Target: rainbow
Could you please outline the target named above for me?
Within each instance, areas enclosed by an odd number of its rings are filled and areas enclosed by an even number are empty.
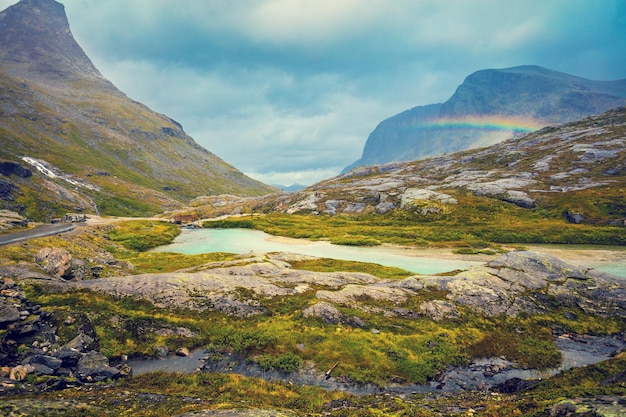
[[[458,118],[441,118],[428,123],[421,124],[415,127],[422,129],[479,129],[493,131],[508,131],[520,133],[526,133],[538,130],[546,125],[538,120],[526,118],[499,116],[467,116]]]

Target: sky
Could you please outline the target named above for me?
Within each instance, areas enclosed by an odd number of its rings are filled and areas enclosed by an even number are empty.
[[[482,69],[534,64],[594,80],[626,79],[626,0],[193,0],[63,0],[73,35],[103,75],[130,97],[179,122],[198,143],[248,175],[268,184],[311,184],[338,174],[343,168],[360,158],[366,139],[379,122],[414,106],[445,102],[469,74]],[[18,1],[0,0],[1,10]]]

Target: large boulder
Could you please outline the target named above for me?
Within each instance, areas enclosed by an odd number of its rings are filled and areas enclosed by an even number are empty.
[[[0,299],[0,329],[4,329],[16,322],[20,320],[20,313],[18,309],[14,304],[9,302],[5,300]]]
[[[98,382],[110,379],[118,379],[121,375],[118,369],[109,366],[109,362],[107,358],[99,352],[92,351],[83,355],[79,361],[76,370],[76,375],[82,382]]]
[[[325,302],[319,302],[304,309],[302,312],[305,317],[316,317],[320,318],[329,324],[338,324],[342,321],[343,317],[340,311],[333,305],[329,303]]]
[[[48,273],[66,279],[72,279],[72,257],[65,249],[57,248],[44,248],[39,250],[36,256],[36,262]]]

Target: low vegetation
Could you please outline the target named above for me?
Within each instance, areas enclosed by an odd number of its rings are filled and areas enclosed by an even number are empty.
[[[364,298],[358,300],[360,307],[338,306],[345,322],[328,324],[323,319],[303,316],[302,310],[316,302],[315,289],[291,296],[263,297],[241,287],[233,294],[237,299],[251,300],[264,309],[265,313],[246,318],[233,317],[210,310],[167,310],[136,298],[119,298],[89,291],[51,292],[33,283],[25,289],[30,299],[59,320],[59,329],[64,318],[71,314],[88,316],[100,339],[101,351],[112,358],[128,355],[156,355],[155,346],[166,346],[172,351],[181,347],[207,347],[211,360],[219,361],[229,357],[247,361],[263,370],[291,373],[311,364],[320,372],[333,368],[333,375],[358,385],[386,386],[390,383],[426,383],[450,366],[465,365],[474,358],[497,356],[504,357],[524,367],[544,369],[558,366],[561,355],[554,344],[552,330],[593,334],[612,334],[626,331],[626,323],[617,319],[600,319],[556,306],[543,314],[513,318],[501,317],[487,318],[462,309],[459,318],[438,322],[419,314],[419,304],[429,300],[445,299],[446,292],[429,288],[402,303],[395,304]],[[274,407],[293,410],[299,415],[441,415],[417,404],[441,404],[442,410],[449,405],[444,396],[434,402],[419,396],[410,396],[403,400],[382,396],[362,397],[229,375],[203,373],[191,375],[152,373],[109,386],[109,395],[74,415],[105,415],[111,410],[128,410],[129,415],[147,416],[209,408],[243,407],[248,408]],[[15,260],[30,260],[38,248],[49,246],[66,248],[70,252],[84,257],[104,249],[117,258],[134,264],[134,272],[166,272],[234,258],[233,254],[184,255],[147,252],[151,248],[169,242],[180,232],[176,226],[160,221],[134,221],[67,236],[36,239],[25,245],[8,246],[9,256]],[[419,229],[394,216],[379,220],[338,217],[286,216],[273,215],[244,219],[249,227],[294,227],[304,234],[317,230],[315,238],[324,238],[324,233],[337,228],[368,233],[370,227],[386,228],[395,222],[405,222],[404,234]],[[482,416],[492,416],[517,410],[513,415],[531,415],[557,402],[556,389],[547,383],[533,399],[524,395],[500,397],[502,401],[472,397],[472,404],[482,401]],[[402,279],[411,274],[402,270],[364,263],[324,259],[293,261],[292,268],[316,271],[349,271],[370,273],[384,279]],[[623,385],[601,386],[596,375],[587,375],[587,383],[593,393],[625,393]],[[453,243],[478,250],[489,248],[490,244],[467,233]],[[154,407],[145,408],[143,392],[159,398]],[[68,399],[85,400],[86,391],[64,392]],[[63,341],[73,338],[73,328],[65,326],[59,335]],[[330,405],[334,400],[352,405],[335,410]],[[234,219],[221,224],[237,227],[239,220]],[[392,315],[380,314],[394,309],[405,313]],[[581,394],[585,391],[578,385],[570,391]]]
[[[339,244],[371,246],[382,244],[406,245],[416,247],[463,247],[473,249],[497,248],[502,244],[587,244],[626,245],[626,235],[623,227],[617,226],[568,223],[562,214],[551,210],[537,209],[529,210],[492,199],[466,196],[454,211],[443,217],[429,217],[403,210],[397,210],[385,215],[339,215],[335,216],[271,214],[206,222],[202,226],[209,228],[254,228],[274,235],[315,240],[325,240]]]

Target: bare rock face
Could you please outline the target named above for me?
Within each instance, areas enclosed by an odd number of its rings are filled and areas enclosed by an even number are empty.
[[[6,328],[13,323],[17,322],[20,318],[20,314],[18,309],[14,305],[14,304],[0,298],[0,329]]]
[[[343,318],[341,313],[336,307],[329,303],[325,302],[320,302],[315,304],[304,309],[302,312],[305,317],[317,317],[323,319],[326,323],[333,324],[337,324],[341,322]]]
[[[436,214],[448,212],[449,210],[448,206],[458,204],[458,200],[447,194],[425,189],[409,188],[400,197],[400,208],[419,212],[423,216],[427,216],[430,214]]]
[[[66,279],[72,279],[72,257],[66,250],[58,248],[44,248],[39,251],[36,256],[36,262],[48,273]]]
[[[455,304],[442,300],[433,300],[424,303],[420,306],[420,310],[426,315],[436,321],[441,321],[445,319],[459,317],[460,314]]]
[[[28,220],[22,216],[15,212],[6,210],[0,210],[0,231],[10,229],[14,227],[24,227],[28,225]],[[2,197],[0,194],[0,200]]]
[[[71,287],[86,288],[115,295],[145,298],[159,306],[192,308],[200,310],[211,309],[242,317],[266,313],[259,300],[263,298],[288,297],[314,290],[318,303],[302,310],[305,316],[318,317],[329,323],[350,324],[351,319],[343,316],[336,306],[343,306],[373,312],[371,303],[387,307],[374,307],[378,313],[411,317],[425,315],[435,320],[458,317],[461,306],[489,316],[506,315],[512,317],[525,313],[535,313],[557,305],[578,308],[592,315],[626,317],[626,284],[618,277],[570,264],[548,255],[526,251],[518,251],[505,254],[482,266],[474,267],[451,276],[438,276],[418,275],[401,280],[385,280],[363,273],[302,271],[291,268],[289,262],[300,257],[287,254],[271,254],[264,257],[258,256],[218,264],[199,271],[162,274],[148,274],[72,282]],[[417,311],[406,310],[403,305],[413,297],[433,288],[442,292],[441,298],[422,303]],[[313,285],[325,287],[315,290]]]

